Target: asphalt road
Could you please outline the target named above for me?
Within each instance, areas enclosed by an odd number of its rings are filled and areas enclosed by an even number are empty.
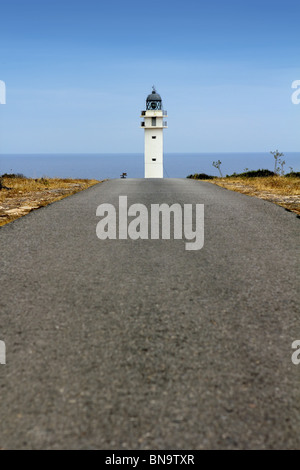
[[[299,303],[299,220],[297,216],[271,203],[228,191],[210,184],[189,180],[127,180],[108,181],[34,212],[0,229],[1,277],[0,314],[0,339],[6,343],[6,365],[0,365],[0,448],[9,449],[300,449],[300,367],[292,363],[292,342],[300,338]],[[96,235],[96,209],[99,204],[110,203],[117,207],[119,195],[128,195],[128,204],[143,203],[148,207],[154,203],[205,204],[205,246],[200,251],[186,251],[184,240],[99,240]]]

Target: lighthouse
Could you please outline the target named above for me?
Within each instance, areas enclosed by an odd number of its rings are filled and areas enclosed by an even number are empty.
[[[163,120],[167,115],[167,111],[163,111],[162,101],[161,96],[156,91],[155,87],[153,87],[152,93],[147,96],[146,103],[146,110],[141,112],[141,118],[145,119],[141,123],[141,127],[144,128],[145,133],[144,146],[144,156],[145,170],[144,172],[145,178],[163,178],[163,129],[167,127],[167,122]]]

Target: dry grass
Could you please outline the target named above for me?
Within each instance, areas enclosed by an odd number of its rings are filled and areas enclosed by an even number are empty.
[[[100,182],[96,180],[80,179],[69,179],[47,178],[34,179],[24,178],[8,178],[4,177],[1,181],[5,188],[0,190],[0,226],[4,225],[26,214],[31,211],[47,205],[54,202],[83,190]]]
[[[47,178],[34,179],[26,178],[7,178],[6,177],[2,178],[2,185],[10,188],[9,190],[5,190],[0,192],[0,201],[17,194],[24,193],[41,191],[45,190],[60,189],[69,189],[75,185],[80,185],[80,187],[88,187],[95,184],[99,182],[95,180],[81,179],[69,179]]]
[[[245,177],[241,178],[237,177],[219,178],[207,181],[211,183],[216,184],[222,187],[248,195],[271,201],[292,211],[300,215],[300,179],[293,177],[271,176],[269,177],[255,177],[247,178]]]

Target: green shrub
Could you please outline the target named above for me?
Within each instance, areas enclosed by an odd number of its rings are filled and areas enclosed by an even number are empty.
[[[295,172],[293,171],[285,175],[285,177],[289,177],[300,178],[300,172]]]
[[[264,177],[275,176],[275,174],[274,172],[267,169],[260,169],[258,170],[252,170],[238,174],[236,173],[234,173],[230,176],[228,177],[243,177],[247,178],[256,177]]]
[[[204,173],[196,174],[198,173],[191,175],[187,176],[187,178],[194,179],[204,180],[207,179],[212,179],[216,177],[209,175],[208,175]]]
[[[24,175],[20,173],[14,174],[8,174],[6,173],[4,174],[0,177],[5,178],[17,178],[26,179],[26,175],[25,177]]]

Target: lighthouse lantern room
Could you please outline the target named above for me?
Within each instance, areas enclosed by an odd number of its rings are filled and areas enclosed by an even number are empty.
[[[156,91],[154,86],[152,92],[146,99],[146,110],[141,112],[141,116],[144,120],[141,122],[141,126],[145,131],[144,157],[145,167],[145,178],[163,178],[163,129],[167,127],[167,122],[163,120],[167,115],[167,111],[163,111],[162,101],[161,96]]]

